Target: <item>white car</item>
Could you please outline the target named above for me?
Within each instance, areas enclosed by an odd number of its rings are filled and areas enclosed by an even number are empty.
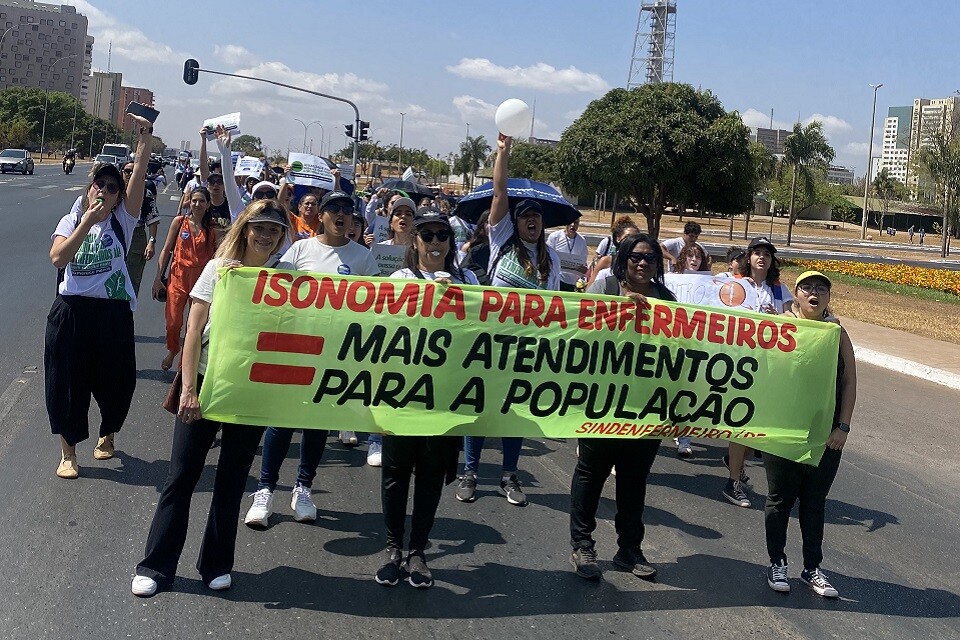
[[[0,173],[14,172],[18,171],[24,175],[28,174],[33,175],[34,171],[34,161],[29,151],[22,149],[5,149],[0,154]]]

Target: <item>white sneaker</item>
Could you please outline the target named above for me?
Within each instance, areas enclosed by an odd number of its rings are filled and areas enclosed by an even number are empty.
[[[367,462],[368,465],[374,467],[382,467],[382,444],[378,442],[371,442],[368,447]]]
[[[252,494],[253,499],[253,503],[246,514],[244,523],[249,526],[267,527],[272,510],[273,492],[267,488],[263,488]]]
[[[158,588],[158,583],[151,578],[145,576],[135,575],[132,582],[131,589],[132,594],[141,597],[148,597],[154,595]]]
[[[358,446],[358,439],[355,432],[351,431],[339,431],[339,439],[342,444],[348,446]]]
[[[232,579],[230,574],[225,574],[210,581],[207,586],[213,590],[224,590],[229,589],[232,585]]]
[[[677,446],[678,457],[687,459],[693,457],[692,445],[691,447],[692,438],[688,436],[681,436],[673,440]]]
[[[312,522],[316,520],[317,514],[317,509],[311,498],[312,489],[297,484],[293,490],[291,496],[291,508],[295,514],[294,519],[298,522]]]

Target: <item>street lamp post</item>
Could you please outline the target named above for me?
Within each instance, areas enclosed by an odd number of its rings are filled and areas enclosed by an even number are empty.
[[[865,240],[868,220],[868,198],[871,181],[872,165],[872,152],[875,124],[877,93],[878,89],[883,86],[883,82],[875,85],[870,85],[873,89],[873,101],[870,134],[868,149],[868,160],[866,169],[863,202],[863,214],[861,228],[861,240]]]
[[[402,167],[403,136],[404,125],[404,121],[405,113],[400,111],[401,118],[400,137],[399,141],[398,162],[398,175],[401,175]]]
[[[45,103],[44,108],[42,130],[40,150],[40,160],[42,164],[45,138],[45,130],[47,115],[49,84],[50,80],[48,80],[45,92]],[[72,54],[57,59],[49,67],[51,76],[55,67],[60,61],[75,57],[79,54]]]
[[[310,126],[314,124],[321,125],[322,130],[322,124],[318,121],[313,121],[309,123],[309,124],[298,118],[294,118],[294,120],[300,123],[304,128],[304,133],[302,149],[302,153],[307,153],[307,132]]]

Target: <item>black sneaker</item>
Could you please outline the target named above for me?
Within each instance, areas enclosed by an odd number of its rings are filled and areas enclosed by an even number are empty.
[[[815,592],[824,597],[831,598],[835,598],[839,597],[838,591],[832,586],[823,572],[818,568],[811,570],[806,569],[801,572],[800,579],[812,588]]]
[[[730,503],[740,507],[747,508],[751,508],[751,503],[744,490],[743,483],[732,479],[728,479],[726,486],[722,493],[723,495]]]
[[[783,593],[789,593],[791,588],[787,576],[787,564],[783,559],[779,563],[771,564],[768,569],[767,580],[769,587],[775,591]]]
[[[461,476],[456,495],[457,500],[468,503],[473,502],[476,498],[475,494],[477,485],[477,478],[475,473],[469,472],[465,472],[463,476]]]
[[[578,548],[573,551],[570,557],[570,563],[575,569],[578,576],[589,580],[599,580],[602,575],[602,571],[597,562],[597,556],[593,547],[587,548]]]
[[[643,579],[651,580],[657,576],[657,569],[649,564],[642,551],[638,548],[620,548],[613,559],[613,563],[619,567],[628,570],[634,575]]]
[[[431,572],[426,563],[422,552],[416,552],[409,555],[407,559],[406,566],[408,574],[407,582],[412,586],[416,588],[428,588],[434,585]]]
[[[384,563],[376,573],[375,579],[378,584],[389,586],[394,586],[398,584],[401,576],[401,570],[402,554],[400,550],[395,548],[387,548],[383,555],[384,559]]]
[[[500,483],[500,491],[505,495],[508,502],[514,505],[523,506],[527,504],[527,500],[525,495],[522,491],[515,474],[512,474],[508,477],[502,477]]]
[[[740,477],[740,482],[744,484],[749,484],[749,477],[745,473],[745,471],[742,467]],[[723,455],[722,460],[724,465],[729,471],[729,459],[728,455]]]

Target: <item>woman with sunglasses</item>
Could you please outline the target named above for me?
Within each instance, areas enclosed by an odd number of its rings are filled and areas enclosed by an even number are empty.
[[[335,275],[379,276],[379,268],[369,250],[346,237],[347,226],[354,209],[352,198],[347,193],[335,191],[326,194],[320,202],[321,232],[313,238],[298,240],[283,255],[277,268]],[[279,473],[292,439],[293,429],[271,427],[267,429],[263,446],[260,479],[244,521],[249,526],[263,528],[268,526],[272,508],[273,495],[279,480]],[[311,497],[313,480],[325,449],[328,433],[326,429],[304,429],[300,447],[300,462],[290,504],[297,522],[311,522],[315,520],[317,511]]]
[[[823,559],[822,546],[824,531],[825,501],[837,473],[848,434],[856,401],[857,385],[855,354],[847,332],[841,327],[836,383],[833,426],[818,466],[813,466],[799,463],[767,453],[763,455],[768,484],[768,495],[765,508],[766,545],[770,560],[767,577],[768,585],[777,592],[790,592],[785,551],[787,530],[793,505],[799,501],[798,518],[801,530],[804,568],[800,575],[801,580],[820,596],[835,598],[839,595],[819,567]],[[797,278],[794,290],[795,298],[784,314],[801,319],[822,322],[838,322],[829,309],[831,298],[831,282],[827,276],[817,271],[806,271]]]
[[[577,448],[578,461],[571,483],[571,504],[570,527],[573,551],[570,560],[578,575],[586,579],[597,580],[602,576],[592,535],[596,527],[596,514],[605,481],[615,467],[616,497],[616,515],[615,522],[619,549],[613,559],[615,565],[643,579],[653,579],[658,571],[648,563],[642,550],[645,529],[642,518],[644,510],[647,478],[661,443],[659,438],[581,438]],[[643,233],[629,236],[621,242],[609,276],[597,280],[587,289],[587,293],[627,296],[642,305],[650,298],[674,301],[676,297],[664,286],[663,255],[659,242]]]
[[[175,217],[171,223],[162,249],[152,290],[153,298],[159,300],[161,290],[166,289],[165,313],[166,327],[166,345],[168,352],[161,362],[161,370],[169,370],[180,350],[180,343],[184,312],[190,299],[190,293],[207,263],[213,256],[217,248],[219,227],[210,212],[211,198],[209,191],[203,187],[197,187],[191,191],[189,199],[189,214]],[[161,276],[169,261],[168,281],[165,288]]]
[[[754,286],[758,298],[759,310],[764,313],[779,314],[789,307],[792,297],[788,288],[780,283],[780,263],[776,255],[777,249],[766,237],[755,237],[749,244],[745,256],[739,264],[739,270],[736,277],[744,279]],[[728,470],[728,478],[722,493],[723,497],[733,505],[749,509],[752,503],[747,494],[749,479],[745,472],[745,459],[753,451],[744,445],[730,440],[728,447],[728,454],[722,458]]]
[[[546,244],[540,204],[533,200],[521,200],[511,210],[507,190],[509,157],[511,138],[499,133],[493,176],[493,194],[488,221],[487,233],[490,247],[490,262],[487,269],[492,286],[557,291],[560,287],[560,264],[558,254]],[[502,437],[501,442],[503,457],[499,487],[509,504],[522,506],[528,503],[516,475],[522,447],[522,437]],[[464,441],[464,470],[456,494],[458,500],[469,503],[475,500],[479,463],[484,441],[483,436],[465,436]]]
[[[222,433],[211,504],[197,565],[204,584],[216,591],[231,587],[239,512],[248,474],[263,432],[263,427],[214,422],[204,418],[198,400],[209,357],[209,340],[218,269],[222,267],[259,267],[276,262],[276,250],[285,233],[287,222],[285,214],[276,202],[261,200],[248,206],[231,227],[215,258],[208,263],[190,293],[192,299],[182,365],[182,387],[174,429],[169,469],[148,535],[144,558],[137,566],[131,589],[134,595],[146,597],[154,594],[159,587],[172,584],[187,535],[192,495],[205,467],[207,456],[218,432]]]
[[[387,537],[387,547],[383,554],[383,561],[375,575],[375,581],[386,586],[396,586],[405,570],[409,585],[418,588],[428,588],[433,585],[432,574],[425,561],[425,551],[444,485],[455,480],[461,439],[453,436],[399,436],[383,435],[382,440],[382,467],[381,498]],[[391,278],[432,280],[448,284],[479,284],[472,272],[459,268],[455,262],[456,249],[454,232],[447,217],[439,212],[421,208],[413,221],[416,235],[405,256],[406,267],[391,274]],[[403,564],[404,527],[411,480],[416,475],[407,559]]]
[[[136,160],[131,177],[125,185],[121,171],[112,165],[101,165],[94,170],[91,181],[80,200],[78,209],[61,218],[51,238],[50,258],[54,266],[63,270],[57,296],[47,317],[44,357],[45,399],[52,433],[60,437],[61,459],[55,475],[65,479],[76,479],[79,474],[75,446],[89,437],[88,411],[91,395],[100,408],[101,422],[94,458],[102,460],[114,457],[114,435],[121,429],[129,410],[136,383],[136,368],[133,315],[136,305],[136,297],[125,263],[128,242],[139,219],[153,130],[152,124],[144,118],[128,114],[139,129]]]

